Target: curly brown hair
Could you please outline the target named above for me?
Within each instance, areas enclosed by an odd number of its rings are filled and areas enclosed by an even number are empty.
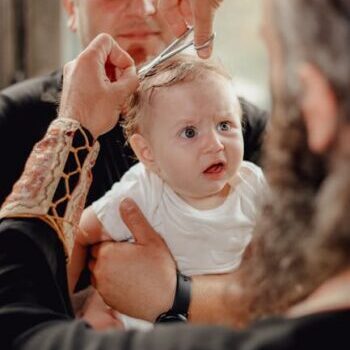
[[[194,80],[204,78],[210,71],[230,80],[232,80],[230,75],[220,63],[213,60],[202,60],[192,55],[180,54],[158,65],[152,70],[142,79],[138,88],[131,97],[128,103],[128,109],[124,117],[122,124],[126,138],[128,139],[134,134],[141,131],[142,127],[142,122],[145,117],[145,111],[147,107],[152,106],[152,100],[155,93],[159,88],[168,87],[184,82],[190,82]]]
[[[339,107],[339,128],[350,121],[350,100],[347,95],[350,88],[350,71],[349,48],[345,43],[350,43],[350,8],[348,0],[292,0],[273,1],[275,25],[279,32],[279,37],[284,57],[285,78],[283,91],[275,92],[273,115],[265,146],[265,172],[271,188],[271,193],[257,226],[252,245],[252,253],[242,266],[241,275],[245,296],[245,305],[250,311],[247,321],[269,315],[283,312],[292,304],[307,296],[324,281],[335,273],[349,266],[350,259],[350,155],[337,149],[330,150],[328,154],[322,156],[312,153],[307,144],[307,135],[300,107],[301,89],[296,69],[301,62],[309,62],[316,66],[328,80],[334,91]],[[240,307],[236,303],[233,308]]]

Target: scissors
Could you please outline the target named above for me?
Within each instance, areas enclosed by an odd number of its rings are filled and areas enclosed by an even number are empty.
[[[161,63],[165,61],[189,47],[192,46],[197,50],[199,50],[208,47],[213,41],[215,37],[215,33],[214,32],[207,41],[201,45],[197,46],[195,45],[193,40],[186,42],[187,38],[193,33],[194,29],[193,27],[188,27],[187,31],[181,36],[175,40],[158,55],[152,60],[148,63],[143,66],[138,70],[138,74],[139,78],[143,79],[151,70]]]

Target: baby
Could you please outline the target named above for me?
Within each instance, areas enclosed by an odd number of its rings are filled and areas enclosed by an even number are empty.
[[[96,242],[108,237],[118,241],[131,240],[132,236],[121,219],[118,208],[122,198],[129,197],[134,199],[156,231],[164,238],[174,257],[178,268],[185,275],[229,273],[239,266],[244,251],[251,239],[266,185],[261,169],[251,163],[243,161],[243,142],[240,104],[235,94],[231,78],[221,66],[209,61],[203,61],[191,56],[180,55],[160,65],[140,83],[138,90],[131,99],[130,108],[124,120],[124,129],[129,142],[140,162],[131,168],[112,189],[85,211],[80,225],[85,233],[76,239],[83,244]]]

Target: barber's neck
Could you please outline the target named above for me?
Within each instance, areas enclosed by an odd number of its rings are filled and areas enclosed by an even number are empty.
[[[289,309],[287,313],[287,317],[298,317],[316,313],[346,309],[350,309],[350,268],[329,279],[313,292],[308,298]]]

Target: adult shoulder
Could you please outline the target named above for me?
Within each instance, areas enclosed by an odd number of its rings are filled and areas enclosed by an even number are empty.
[[[2,124],[11,122],[14,118],[16,122],[25,120],[35,113],[42,115],[51,107],[53,111],[56,111],[60,91],[62,82],[62,73],[58,71],[51,74],[30,79],[24,81],[10,86],[0,91],[0,123]],[[54,119],[56,112],[53,117],[48,119]]]
[[[14,136],[12,133],[16,128],[16,133],[21,133],[21,129],[26,128],[26,137],[30,135],[35,142],[41,138],[45,132],[49,123],[56,117],[56,113],[60,89],[61,88],[62,76],[61,72],[54,72],[52,74],[31,79],[15,84],[5,89],[0,92],[0,131],[2,135],[6,132]]]
[[[31,151],[35,143],[41,139],[45,133],[50,123],[56,116],[58,96],[60,87],[60,73],[55,73],[50,75],[28,80],[9,87],[0,92],[0,156],[3,166],[0,175],[0,203],[2,203],[11,190],[14,183],[18,178],[22,172],[27,158]]]

